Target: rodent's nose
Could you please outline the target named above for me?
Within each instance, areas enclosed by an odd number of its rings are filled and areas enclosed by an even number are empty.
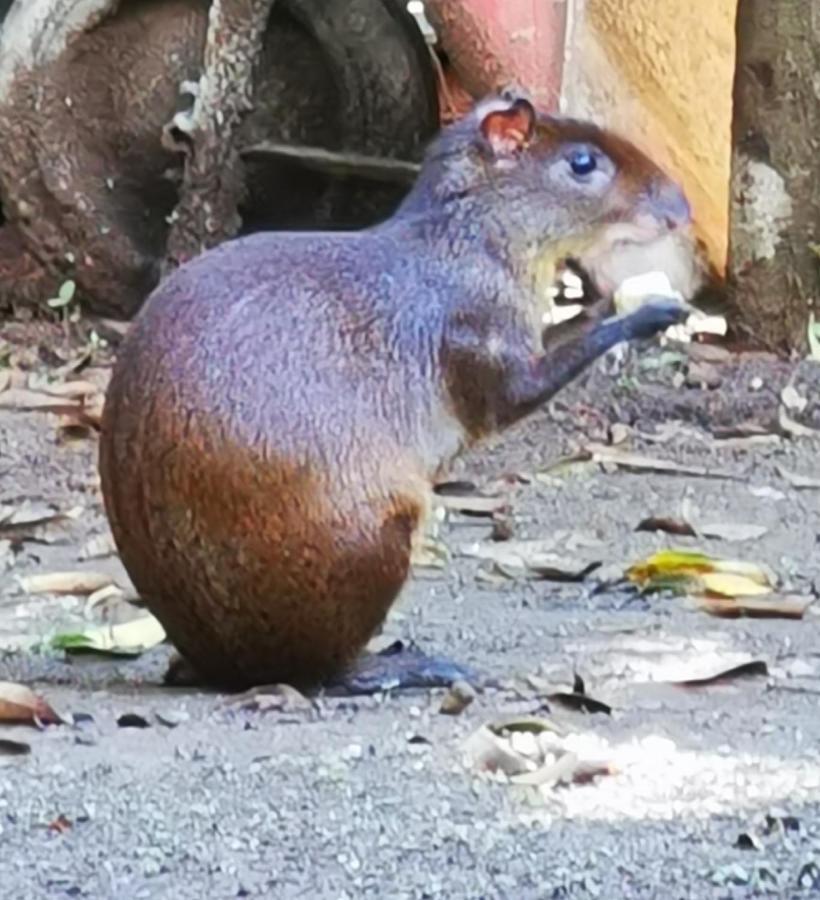
[[[691,210],[688,200],[680,187],[673,182],[665,180],[656,181],[651,192],[651,210],[658,220],[665,222],[670,229],[674,229],[688,225],[691,221]]]

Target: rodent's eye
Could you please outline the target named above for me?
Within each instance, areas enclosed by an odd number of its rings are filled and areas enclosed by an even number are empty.
[[[569,153],[567,159],[573,174],[577,177],[582,178],[589,176],[597,168],[597,159],[592,151],[585,149],[576,149]]]

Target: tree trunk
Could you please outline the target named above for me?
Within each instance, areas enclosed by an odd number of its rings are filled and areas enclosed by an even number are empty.
[[[820,5],[814,0],[740,0],[737,19],[737,64],[734,89],[734,102],[730,257],[730,281],[737,330],[754,341],[778,352],[805,352],[809,317],[820,314],[820,271],[818,249],[820,239]]]
[[[263,38],[274,0],[213,0],[210,8],[202,74],[195,89],[194,105],[190,117],[176,117],[172,126],[190,142],[179,202],[173,214],[166,254],[165,269],[172,268],[227,239],[235,236],[241,225],[239,206],[245,186],[236,138],[242,119],[253,109],[253,67],[261,51]]]

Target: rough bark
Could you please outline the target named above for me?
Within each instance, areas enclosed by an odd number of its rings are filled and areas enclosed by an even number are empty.
[[[737,23],[737,65],[734,89],[734,106],[730,254],[730,277],[733,305],[739,332],[778,352],[803,352],[806,347],[809,316],[820,312],[820,271],[817,247],[820,242],[820,13],[820,3],[790,0],[739,0]]]
[[[120,0],[23,0],[7,4],[9,9],[0,29],[0,97],[7,91],[16,70],[21,67],[28,69],[46,64],[57,58],[64,49],[72,35],[87,30],[106,17],[116,12]]]
[[[236,140],[242,119],[253,109],[253,69],[262,47],[262,41],[274,0],[214,0],[210,8],[202,74],[194,90],[194,104],[190,115],[177,115],[169,135],[182,132],[189,143],[180,200],[173,214],[167,249],[166,268],[171,268],[228,238],[235,236],[241,225],[238,209],[243,191],[244,180]]]

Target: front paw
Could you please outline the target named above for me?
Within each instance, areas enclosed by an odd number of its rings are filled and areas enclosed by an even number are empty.
[[[690,314],[687,305],[677,299],[670,297],[654,296],[646,300],[642,305],[627,316],[624,323],[631,339],[644,339],[649,338],[673,326],[686,321]]]

